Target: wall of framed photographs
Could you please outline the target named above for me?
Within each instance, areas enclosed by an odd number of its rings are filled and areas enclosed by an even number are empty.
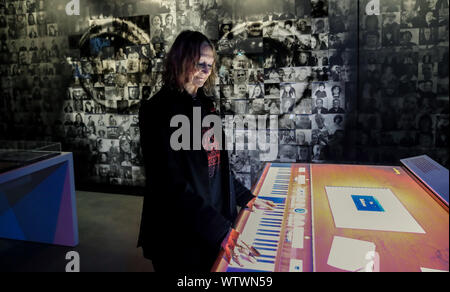
[[[448,167],[448,2],[440,0],[381,0],[380,16],[365,16],[366,1],[342,0],[147,0],[81,1],[80,16],[68,16],[65,12],[66,0],[40,0],[18,1],[0,0],[0,91],[0,137],[19,140],[46,140],[62,142],[63,150],[75,152],[77,183],[84,184],[143,186],[145,180],[139,141],[138,116],[139,100],[150,98],[161,87],[163,59],[177,34],[184,29],[200,30],[216,44],[219,76],[215,94],[216,105],[222,115],[277,117],[278,129],[267,130],[267,137],[275,137],[278,149],[277,162],[331,162],[397,164],[400,158],[426,153]],[[238,150],[236,145],[229,154],[236,176],[249,187],[253,184],[265,162],[260,155],[265,150],[257,148]],[[245,129],[236,129],[236,135],[252,135]]]
[[[407,157],[426,153],[448,168],[448,138],[449,122],[448,59],[449,47],[448,20],[449,12],[448,1],[436,0],[381,0],[380,15],[367,16],[361,13],[360,22],[360,80],[358,106],[358,128],[354,136],[358,138],[356,149],[358,159],[376,162],[394,162],[403,157]]]

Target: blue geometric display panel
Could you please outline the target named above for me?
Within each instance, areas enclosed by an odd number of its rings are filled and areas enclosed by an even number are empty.
[[[73,180],[71,169],[71,163],[67,161],[51,165],[12,180],[0,184],[0,237],[12,239],[71,246],[78,244],[78,231],[76,213],[73,190],[71,183]]]

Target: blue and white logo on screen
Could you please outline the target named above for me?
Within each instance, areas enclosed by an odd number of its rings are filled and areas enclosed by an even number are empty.
[[[376,198],[372,196],[352,195],[351,196],[356,207],[358,211],[364,211],[379,212],[383,212],[385,211],[381,205]]]

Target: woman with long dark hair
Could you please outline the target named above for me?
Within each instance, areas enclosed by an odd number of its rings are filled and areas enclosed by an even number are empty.
[[[267,201],[256,199],[251,192],[235,179],[230,170],[227,153],[221,150],[222,133],[214,122],[214,127],[197,125],[194,121],[202,121],[205,116],[218,116],[210,95],[215,85],[216,71],[216,54],[214,46],[202,33],[193,31],[183,31],[176,38],[166,58],[163,88],[149,100],[142,102],[139,115],[140,136],[146,174],[146,188],[138,246],[142,246],[145,257],[152,260],[155,271],[210,271],[222,246],[237,263],[239,258],[234,251],[233,243],[236,238],[236,233],[232,227],[237,215],[236,206],[246,207],[271,208],[271,204]],[[257,252],[253,249],[242,244],[236,249],[251,257]],[[178,135],[187,122],[187,137]],[[173,123],[174,116],[181,119],[182,128],[178,129],[180,122]],[[198,142],[198,133],[205,134]]]

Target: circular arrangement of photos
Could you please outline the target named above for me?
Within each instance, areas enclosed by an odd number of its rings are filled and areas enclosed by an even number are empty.
[[[272,156],[266,155],[272,148],[277,150],[276,162],[319,162],[329,160],[344,160],[343,151],[335,148],[343,147],[347,113],[356,85],[356,65],[357,60],[355,56],[357,32],[356,20],[357,8],[351,1],[307,1],[283,1],[282,4],[268,1],[260,1],[257,7],[250,7],[249,3],[239,3],[232,7],[227,7],[219,15],[219,39],[217,43],[217,49],[219,57],[218,72],[219,76],[216,91],[221,113],[226,116],[232,115],[248,120],[252,117],[266,118],[266,145],[260,145],[259,140],[253,139],[262,131],[249,123],[245,128],[235,130],[236,141],[242,131],[245,146],[243,151],[236,143],[231,153],[233,169],[246,186],[251,186],[264,163],[273,160]],[[278,121],[275,128],[269,128],[270,119]],[[355,15],[353,21],[348,15]],[[337,18],[341,26],[337,26]]]

